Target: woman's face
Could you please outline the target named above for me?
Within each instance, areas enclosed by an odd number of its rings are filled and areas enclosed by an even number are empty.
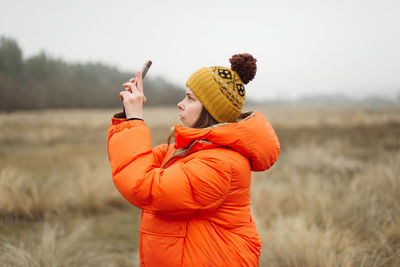
[[[189,88],[187,88],[185,97],[182,101],[177,104],[177,106],[180,111],[179,115],[181,120],[184,127],[193,127],[198,119],[202,110],[203,106],[201,103],[192,92]]]

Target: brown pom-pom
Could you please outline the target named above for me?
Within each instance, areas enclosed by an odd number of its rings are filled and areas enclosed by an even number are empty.
[[[247,53],[242,53],[244,54],[236,54],[232,56],[229,60],[231,64],[231,69],[237,72],[244,84],[246,84],[252,80],[255,76],[257,70],[256,61],[257,61],[252,55]]]

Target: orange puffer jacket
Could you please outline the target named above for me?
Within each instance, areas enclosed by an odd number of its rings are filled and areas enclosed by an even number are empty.
[[[120,193],[133,205],[143,210],[140,228],[140,258],[142,266],[258,266],[261,246],[261,241],[250,211],[250,193],[251,171],[262,171],[271,167],[278,158],[280,151],[279,141],[271,125],[261,113],[255,112],[237,123],[219,124],[210,128],[198,129],[175,126],[175,144],[170,146],[162,145],[152,149],[150,131],[143,121],[135,120],[128,121],[114,118],[108,132],[108,150],[113,180]]]

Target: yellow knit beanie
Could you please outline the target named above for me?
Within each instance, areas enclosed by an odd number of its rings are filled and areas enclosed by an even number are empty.
[[[186,84],[203,105],[213,118],[219,122],[232,122],[236,120],[242,112],[242,108],[245,101],[245,91],[244,84],[246,84],[254,78],[256,71],[256,59],[251,55],[246,53],[232,56],[230,60],[231,64],[231,68],[218,66],[208,67],[203,67],[192,74],[187,81]]]

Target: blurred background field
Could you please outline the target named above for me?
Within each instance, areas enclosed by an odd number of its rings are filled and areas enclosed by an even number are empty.
[[[269,171],[253,174],[252,187],[253,212],[263,244],[260,266],[400,266],[400,107],[305,107],[285,106],[265,107],[246,107],[247,110],[259,110],[270,120],[281,142],[282,153],[278,161]],[[138,235],[140,211],[126,203],[116,190],[112,182],[106,148],[106,135],[111,116],[119,109],[52,109],[36,111],[20,111],[9,113],[0,113],[0,266],[138,266]],[[150,107],[144,110],[145,121],[151,129],[153,145],[165,142],[171,126],[178,122],[177,109]]]

